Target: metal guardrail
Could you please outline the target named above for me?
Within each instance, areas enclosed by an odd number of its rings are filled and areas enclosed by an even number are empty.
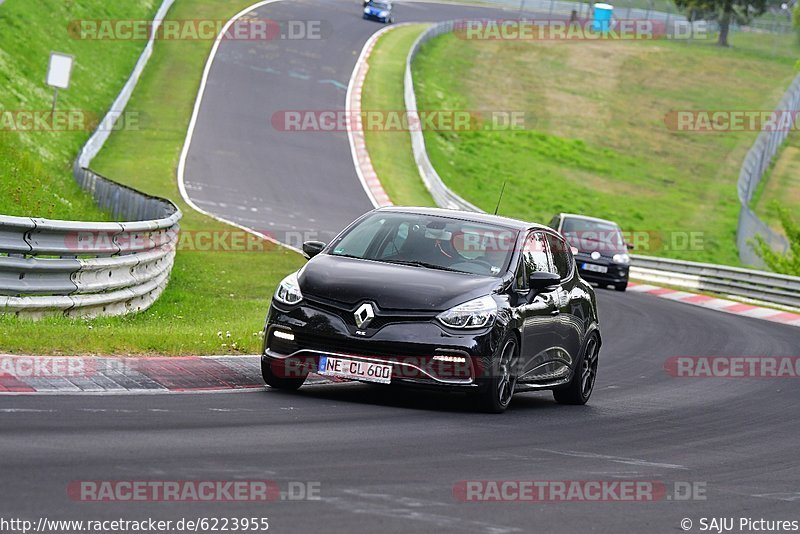
[[[741,205],[737,231],[737,243],[740,259],[744,265],[764,266],[763,260],[756,254],[751,245],[756,236],[760,236],[775,250],[785,253],[790,247],[785,237],[775,232],[752,211],[750,204],[759,184],[777,152],[790,132],[790,128],[778,128],[772,131],[762,130],[748,152],[742,165],[737,185],[739,201]],[[792,118],[800,108],[800,74],[794,80],[778,105],[775,111],[793,112]]]
[[[92,193],[100,206],[131,220],[126,222],[80,222],[0,215],[0,312],[36,317],[60,312],[68,316],[91,317],[101,315],[118,315],[146,309],[156,300],[166,286],[173,265],[179,229],[180,210],[169,201],[144,195],[106,179],[86,169],[80,169],[85,184],[92,184]]]
[[[433,166],[426,151],[422,129],[412,128],[410,130],[413,155],[421,178],[438,206],[448,208],[480,212],[481,210],[456,194],[445,185]],[[453,31],[457,21],[447,21],[433,26],[421,34],[413,44],[407,58],[404,79],[404,98],[409,124],[420,124],[420,120],[417,110],[417,105],[412,76],[412,63],[422,44],[440,35]]]
[[[113,125],[122,114],[136,86],[141,75],[153,52],[155,41],[155,37],[168,11],[176,0],[162,0],[162,3],[154,17],[149,38],[128,79],[110,108],[94,133],[83,147],[78,157],[78,165],[82,168],[88,168],[92,160],[101,149],[113,130]]]
[[[631,275],[641,280],[672,285],[679,287],[748,298],[800,308],[800,278],[753,270],[709,264],[632,255]],[[438,206],[447,208],[481,212],[482,210],[460,197],[446,186],[434,168],[426,152],[423,134],[419,129],[411,129],[412,148],[419,174]],[[410,122],[416,118],[417,108],[411,66],[421,45],[437,36],[454,30],[457,21],[447,21],[433,26],[420,35],[412,46],[407,59],[404,83],[405,103]],[[770,162],[763,163],[762,172]]]
[[[639,280],[670,285],[690,289],[748,298],[800,308],[800,278],[754,270],[710,264],[632,255],[631,276]]]
[[[92,317],[102,315],[118,315],[144,310],[154,302],[166,287],[173,264],[179,236],[179,221],[182,215],[177,206],[168,200],[150,196],[105,178],[87,168],[107,139],[117,118],[122,114],[144,68],[152,53],[155,33],[174,0],[164,0],[155,17],[151,36],[134,69],[110,110],[82,149],[73,166],[74,177],[83,190],[91,194],[98,205],[120,222],[83,222],[0,215],[0,313],[9,313],[36,318],[51,314],[62,314],[73,317]]]

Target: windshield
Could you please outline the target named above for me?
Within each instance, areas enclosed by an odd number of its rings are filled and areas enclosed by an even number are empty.
[[[625,252],[626,248],[621,230],[618,225],[610,222],[599,221],[568,217],[564,219],[561,232],[570,244],[582,251],[593,251],[613,253]]]
[[[390,212],[378,212],[365,218],[335,242],[330,253],[334,255],[408,265],[424,268],[453,271],[496,277],[507,270],[518,232],[501,226],[436,216]]]
[[[387,3],[380,2],[376,2],[372,1],[373,2],[369,2],[369,5],[378,9],[385,10],[386,10],[390,9],[390,5]]]

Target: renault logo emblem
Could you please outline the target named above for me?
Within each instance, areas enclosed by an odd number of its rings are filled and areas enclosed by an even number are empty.
[[[364,303],[354,312],[355,320],[356,324],[359,329],[366,328],[367,326],[375,316],[373,306],[369,303]]]

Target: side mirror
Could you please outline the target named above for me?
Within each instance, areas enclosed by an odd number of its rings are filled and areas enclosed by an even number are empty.
[[[302,248],[303,253],[306,258],[310,259],[319,254],[327,245],[326,243],[319,241],[307,241],[303,243]]]
[[[559,286],[561,279],[558,274],[547,272],[533,272],[529,278],[529,287],[531,291],[531,299],[536,295],[553,291]]]

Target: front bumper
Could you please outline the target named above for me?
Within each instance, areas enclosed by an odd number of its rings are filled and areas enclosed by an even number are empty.
[[[391,15],[387,15],[386,17],[382,17],[376,14],[373,14],[363,13],[363,18],[367,20],[372,20],[380,22],[384,22],[384,23],[388,21]]]
[[[575,259],[580,276],[586,281],[603,284],[618,284],[627,283],[629,278],[629,265],[623,264],[619,264],[602,257],[596,260],[588,256],[577,255]],[[602,273],[584,268],[584,265],[593,265],[607,267],[607,273]]]
[[[337,310],[327,306],[320,306],[305,300],[298,306],[282,308],[273,303],[266,322],[262,362],[289,376],[302,376],[309,372],[317,372],[320,356],[326,355],[368,363],[392,364],[391,383],[399,383],[465,389],[477,387],[484,375],[485,363],[494,352],[502,334],[497,324],[489,328],[462,333],[448,332],[436,323],[434,313],[407,316],[377,315],[374,329],[367,330],[367,335],[358,336],[347,318],[353,313],[348,309]],[[276,330],[289,334],[295,339],[289,340],[275,336]]]

